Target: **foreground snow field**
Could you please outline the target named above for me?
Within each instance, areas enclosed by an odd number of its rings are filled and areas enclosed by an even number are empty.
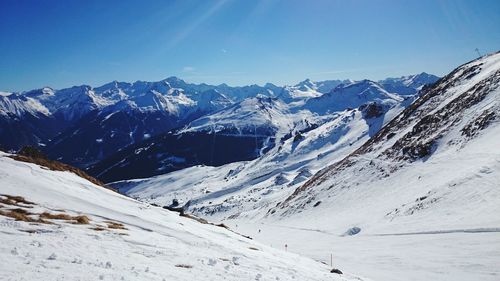
[[[331,267],[301,256],[272,248],[246,238],[221,227],[202,223],[150,205],[142,203],[97,186],[71,173],[51,171],[37,165],[16,161],[1,153],[0,158],[0,209],[3,214],[0,218],[0,280],[363,280],[347,274],[341,275],[330,273]],[[4,215],[14,210],[21,217],[28,212],[28,218],[35,222],[17,221]],[[72,219],[54,219],[49,215],[66,214]],[[90,221],[83,220],[76,222],[76,216],[86,216]],[[21,196],[28,202],[9,196]]]
[[[403,234],[399,233],[379,235],[373,234],[361,234],[354,236],[344,236],[321,229],[307,229],[294,226],[287,226],[287,222],[275,223],[256,223],[239,221],[228,223],[232,228],[238,225],[237,230],[252,236],[256,240],[280,249],[284,249],[284,243],[288,244],[288,251],[302,254],[329,264],[332,254],[334,266],[365,276],[373,280],[394,281],[447,280],[457,281],[484,280],[500,281],[499,257],[500,247],[500,229],[478,229],[474,232],[464,232],[460,230],[456,232]]]

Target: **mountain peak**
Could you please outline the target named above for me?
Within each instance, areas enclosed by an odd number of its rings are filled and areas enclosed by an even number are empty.
[[[168,77],[162,80],[165,81],[166,81],[170,83],[186,83],[185,81],[178,77],[174,76],[169,76],[171,77]]]
[[[296,87],[303,88],[307,87],[307,88],[311,89],[316,87],[315,82],[314,82],[308,78],[302,81],[297,84],[296,83]]]

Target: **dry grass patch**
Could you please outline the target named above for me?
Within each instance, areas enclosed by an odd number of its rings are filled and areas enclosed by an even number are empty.
[[[95,226],[97,227],[93,227],[90,229],[97,231],[103,231],[107,229],[101,226]]]
[[[52,223],[41,218],[35,219],[29,215],[34,215],[23,209],[17,208],[18,209],[0,210],[0,215],[7,217],[13,218],[17,221],[31,222],[36,223],[50,224]]]
[[[67,214],[62,213],[58,214],[53,214],[46,212],[44,212],[40,214],[41,219],[42,218],[48,219],[63,220],[72,220],[72,216],[71,216]]]
[[[63,221],[68,223],[86,225],[91,224],[91,219],[85,215],[71,215],[63,211],[65,210],[57,210],[57,213],[52,213],[48,211],[41,212],[29,212],[30,209],[26,210],[26,208],[33,208],[34,203],[27,200],[20,196],[15,196],[0,194],[0,206],[0,216],[12,218],[17,221],[23,221],[32,224],[54,224],[54,221]],[[98,231],[105,231],[113,229],[120,230],[128,230],[124,225],[124,224],[113,221],[104,221],[105,225],[92,224],[91,230]],[[19,230],[25,232],[32,233],[36,232],[36,230]],[[116,232],[121,235],[128,235],[126,234]]]
[[[18,206],[23,207],[30,207],[31,209],[31,206],[21,206],[18,204],[31,205],[35,205],[35,203],[29,201],[24,198],[25,197],[19,196],[15,196],[4,194],[0,194],[0,203],[2,203],[6,205]]]
[[[0,194],[0,202],[6,205],[0,205],[0,215],[7,217],[13,218],[17,221],[22,221],[29,222],[35,224],[41,223],[44,224],[54,224],[49,220],[63,220],[75,224],[89,224],[91,220],[88,216],[82,215],[73,216],[63,212],[55,214],[46,211],[42,213],[32,213],[24,208],[33,208],[34,203],[25,199],[24,197],[20,196],[15,196],[3,194]],[[8,209],[9,206],[14,206],[19,208]]]
[[[175,267],[184,268],[189,269],[194,267],[192,265],[182,264],[176,264]]]
[[[123,224],[117,222],[109,221],[105,221],[105,224],[106,222],[108,228],[113,229],[127,230],[127,228],[125,228]]]
[[[7,217],[9,217],[14,219],[17,221],[34,222],[35,220],[23,212],[18,212],[16,208],[15,210],[0,210],[0,215]]]
[[[74,217],[76,218],[75,221],[76,219],[76,224],[88,224],[90,223],[90,219],[86,216],[85,215],[82,215]]]
[[[63,220],[70,221],[75,224],[88,224],[90,223],[90,219],[86,216],[82,215],[77,216],[73,216],[63,213],[56,214],[52,214],[47,212],[42,212],[44,213],[40,214],[40,218],[45,219]]]

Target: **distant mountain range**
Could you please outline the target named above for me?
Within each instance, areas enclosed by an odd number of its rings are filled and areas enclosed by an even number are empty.
[[[277,141],[296,132],[305,131],[331,120],[342,111],[358,107],[369,102],[381,104],[386,110],[413,98],[425,84],[434,83],[439,77],[423,73],[416,75],[386,79],[378,82],[368,81],[333,80],[314,82],[308,79],[293,86],[279,87],[269,83],[263,86],[254,85],[239,87],[224,85],[191,84],[173,76],[157,82],[138,81],[133,83],[115,81],[96,88],[86,85],[57,90],[48,87],[19,93],[1,93],[0,98],[0,145],[7,150],[16,150],[26,145],[40,146],[51,158],[83,168],[94,166],[89,169],[109,180],[115,180],[123,177],[103,176],[113,172],[112,167],[105,174],[98,163],[108,158],[117,159],[116,153],[123,154],[151,144],[170,147],[169,153],[155,157],[159,163],[151,173],[161,173],[196,164],[221,164],[260,156],[264,150],[272,148]],[[173,135],[178,136],[186,133],[199,135],[201,140],[207,138],[200,135],[216,135],[220,140],[222,136],[240,140],[246,145],[241,154],[223,157],[210,151],[210,157],[197,157],[181,162],[180,152],[173,148],[183,146],[175,143]],[[158,142],[161,138],[168,139],[168,144]],[[194,137],[192,147],[199,147]]]

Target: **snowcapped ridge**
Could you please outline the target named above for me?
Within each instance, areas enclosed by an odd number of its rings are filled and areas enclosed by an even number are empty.
[[[99,87],[84,85],[58,90],[47,88],[1,96],[0,107],[0,121],[6,129],[0,133],[2,139],[9,139],[1,144],[7,149],[16,150],[25,145],[36,145],[43,146],[49,156],[83,168],[102,160],[127,146],[143,141],[151,137],[175,129],[185,127],[183,131],[220,132],[236,135],[256,135],[277,138],[281,138],[289,134],[294,130],[301,131],[313,124],[318,125],[332,119],[331,113],[314,112],[307,108],[307,102],[312,99],[319,98],[344,81],[334,80],[315,82],[307,80],[291,87],[279,87],[269,83],[263,86],[253,85],[238,87],[233,87],[223,84],[216,86],[204,84],[190,84],[174,76],[155,82],[137,81],[132,83],[113,81]],[[260,98],[263,103],[266,98],[278,98],[273,103],[265,106],[251,105]],[[345,110],[346,106],[338,106],[337,110]]]
[[[212,112],[193,120],[180,130],[163,135],[170,140],[170,134],[174,133],[180,137],[186,134],[207,134],[211,136],[209,140],[213,147],[206,147],[212,151],[217,143],[231,140],[245,146],[259,144],[263,147],[256,147],[257,153],[253,151],[246,157],[238,157],[238,159],[250,159],[271,153],[264,153],[275,146],[282,147],[282,142],[288,142],[287,149],[292,146],[292,155],[282,156],[291,159],[298,153],[305,153],[309,154],[307,162],[321,154],[322,162],[339,155],[336,150],[341,147],[344,152],[350,148],[342,145],[327,152],[329,146],[319,147],[325,141],[310,142],[310,136],[306,142],[299,141],[302,136],[324,124],[337,122],[345,125],[343,131],[332,133],[336,138],[342,138],[342,134],[348,134],[351,130],[357,134],[357,140],[350,140],[350,145],[374,134],[399,111],[410,103],[403,98],[395,94],[386,93],[376,82],[364,80],[340,85],[329,93],[317,98],[304,98],[302,105],[294,102],[288,103],[284,99],[270,97],[259,94],[255,97],[245,99],[221,110]],[[159,174],[157,170],[166,169],[170,171],[180,169],[179,163],[169,163],[169,159],[163,159],[162,149],[164,140],[151,141],[155,144],[143,143],[140,155],[136,155],[130,148],[118,156],[105,159],[106,165],[99,164],[89,168],[92,174],[104,176],[105,170],[106,181],[131,178],[131,173],[126,173],[120,178],[119,171],[125,167],[131,170],[141,170],[140,177],[152,176]],[[211,164],[212,163],[226,164],[228,160],[213,162],[213,159],[228,159],[223,155],[214,155],[208,163],[203,156],[189,160],[185,163]],[[155,167],[149,173],[141,169],[148,153]],[[126,163],[119,163],[123,157],[127,158]],[[321,138],[327,137],[330,133],[323,133]],[[293,185],[299,184],[299,180],[293,180]],[[307,144],[311,144],[311,149],[307,149]],[[175,157],[187,158],[179,154]],[[280,161],[277,158],[269,161]],[[241,138],[237,142],[234,137]],[[315,134],[313,138],[319,137]]]
[[[348,80],[330,80],[315,82],[307,79],[293,86],[279,87],[269,83],[262,86],[254,85],[239,87],[231,87],[225,84],[215,86],[204,84],[190,84],[177,77],[169,77],[163,80],[156,82],[137,81],[133,83],[114,81],[95,88],[87,85],[77,86],[65,89],[57,90],[47,87],[20,93],[5,93],[0,95],[8,100],[17,96],[25,96],[37,100],[36,104],[18,101],[15,107],[5,105],[6,99],[0,107],[5,114],[9,113],[18,114],[24,112],[48,114],[53,114],[57,112],[70,111],[62,113],[67,117],[77,117],[91,110],[106,108],[106,111],[110,111],[114,105],[125,100],[132,100],[133,102],[126,103],[130,108],[139,107],[143,102],[137,100],[149,92],[157,92],[164,96],[176,96],[174,89],[183,92],[185,96],[177,100],[171,97],[170,106],[162,107],[156,107],[156,110],[172,110],[178,114],[180,108],[178,104],[186,104],[186,99],[192,99],[192,106],[199,102],[206,106],[206,95],[201,94],[206,91],[217,91],[233,102],[237,102],[250,97],[254,97],[259,94],[272,97],[280,97],[288,102],[292,100],[314,98],[329,92],[341,83],[348,84]],[[399,78],[389,78],[383,81],[388,85],[392,83],[402,83],[407,87],[414,87],[417,82],[421,86],[425,82],[432,82],[434,76],[423,73],[418,75],[406,76]],[[119,109],[123,109],[124,102],[120,104]],[[150,104],[146,103],[146,107],[151,109]],[[76,108],[84,106],[84,110]],[[227,106],[227,102],[222,104]]]

